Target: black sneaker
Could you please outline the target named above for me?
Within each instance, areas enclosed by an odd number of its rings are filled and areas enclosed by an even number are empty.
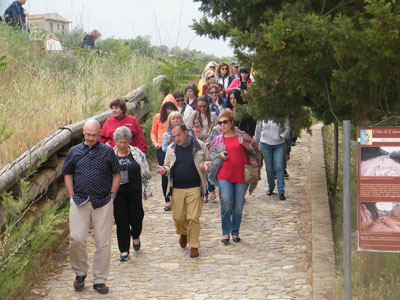
[[[289,177],[289,175],[286,169],[284,171],[284,177],[287,178]]]
[[[84,288],[86,275],[82,276],[76,276],[76,279],[74,281],[74,287],[75,291],[82,291]]]
[[[107,287],[104,283],[100,283],[98,284],[94,284],[93,287],[94,290],[101,294],[107,294],[109,291],[108,285]]]

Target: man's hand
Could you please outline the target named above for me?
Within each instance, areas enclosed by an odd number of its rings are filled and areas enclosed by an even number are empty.
[[[166,169],[162,166],[158,165],[156,166],[157,172],[158,173],[162,175],[165,175],[166,173]]]
[[[200,164],[200,168],[203,172],[204,171],[208,170],[210,163],[211,162],[203,162]]]
[[[172,143],[172,140],[171,139],[167,134],[166,139],[167,143],[170,144]]]
[[[161,147],[161,145],[157,143],[154,147],[156,148],[156,150],[160,149]]]

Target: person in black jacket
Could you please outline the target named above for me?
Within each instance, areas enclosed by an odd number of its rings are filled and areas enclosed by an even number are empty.
[[[95,43],[97,39],[101,36],[101,33],[96,29],[95,29],[91,31],[91,33],[86,35],[83,39],[80,45],[80,48],[85,49],[83,48],[88,48],[93,50],[97,49],[95,47]],[[102,50],[98,50],[98,52],[101,56],[102,53]]]
[[[28,30],[28,27],[26,21],[26,17],[28,17],[28,13],[26,12],[22,6],[26,3],[26,0],[17,0],[19,1],[14,1],[7,9],[4,14],[5,22],[9,25],[21,30]]]

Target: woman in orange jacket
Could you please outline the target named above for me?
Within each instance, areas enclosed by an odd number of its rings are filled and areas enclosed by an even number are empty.
[[[162,150],[162,138],[165,132],[166,132],[168,115],[173,111],[177,111],[177,104],[172,94],[168,94],[164,99],[160,108],[160,113],[158,113],[154,116],[152,125],[151,134],[151,138],[153,145],[157,151],[157,158],[159,166],[164,164],[165,154]],[[167,192],[168,180],[167,176],[162,176],[162,188],[166,204],[164,208],[165,211],[170,211],[170,200]]]

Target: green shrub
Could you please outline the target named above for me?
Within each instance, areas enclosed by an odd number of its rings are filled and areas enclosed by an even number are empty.
[[[6,193],[1,194],[1,206],[3,209],[3,216],[0,222],[1,233],[0,238],[0,294],[2,299],[16,299],[28,290],[30,283],[35,278],[37,270],[35,270],[43,256],[47,256],[53,247],[55,247],[63,230],[61,225],[66,223],[68,208],[64,208],[58,211],[55,205],[52,206],[37,220],[29,216],[34,212],[34,208],[30,206],[26,207],[27,200],[29,199],[28,188],[29,184],[24,181],[20,181],[21,192],[21,196],[17,199]]]

